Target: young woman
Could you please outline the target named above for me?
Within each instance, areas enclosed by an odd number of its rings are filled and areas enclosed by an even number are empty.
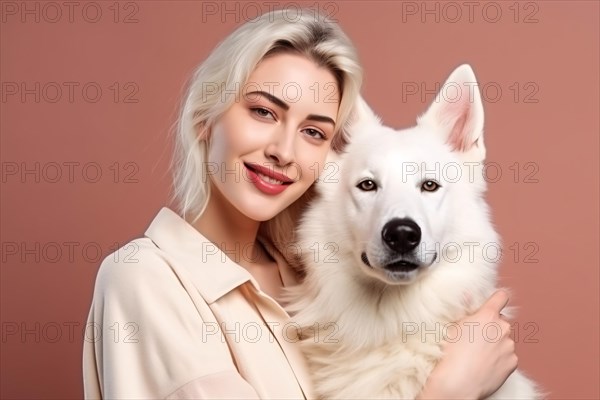
[[[289,250],[297,217],[310,200],[314,182],[323,170],[330,151],[341,151],[348,139],[344,134],[361,86],[362,74],[354,48],[338,26],[305,9],[299,18],[291,22],[285,13],[275,11],[247,23],[228,36],[196,70],[183,105],[176,138],[174,195],[178,203],[178,212],[162,208],[143,236],[123,247],[137,250],[131,258],[107,256],[98,273],[88,325],[96,333],[85,337],[83,363],[85,398],[312,398],[311,384],[305,361],[286,323],[289,317],[277,300],[283,287],[295,285],[302,277]],[[419,397],[426,398],[481,398],[495,391],[517,366],[513,342],[507,337],[495,343],[485,342],[482,335],[475,335],[472,344],[466,338],[444,346],[444,358],[435,369]],[[508,300],[504,292],[498,292],[475,314],[469,317],[469,322],[503,322],[499,312]]]

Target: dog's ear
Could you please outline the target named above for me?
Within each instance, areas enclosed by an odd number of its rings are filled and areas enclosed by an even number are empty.
[[[381,120],[372,110],[363,97],[360,94],[355,101],[350,120],[350,126],[360,125],[365,124],[381,124]]]
[[[353,106],[350,118],[348,119],[346,132],[350,141],[370,132],[373,126],[381,126],[381,120],[373,111],[361,95],[358,95]]]
[[[428,110],[418,118],[418,125],[427,126],[441,133],[453,150],[468,154],[468,158],[478,161],[483,161],[486,153],[483,138],[484,110],[475,75],[471,67],[467,64],[463,64],[454,70],[442,87]]]

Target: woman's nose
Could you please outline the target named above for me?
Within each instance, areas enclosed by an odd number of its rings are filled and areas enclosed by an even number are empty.
[[[294,161],[295,130],[282,128],[274,134],[272,139],[265,149],[265,153],[266,157],[277,162],[277,164],[282,166],[287,165]]]

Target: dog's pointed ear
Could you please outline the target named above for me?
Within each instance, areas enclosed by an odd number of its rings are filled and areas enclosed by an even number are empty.
[[[375,114],[366,101],[360,94],[356,100],[354,110],[354,119],[364,121],[375,122],[380,123],[381,121],[379,117]]]
[[[484,113],[483,106],[475,75],[471,67],[467,64],[463,64],[454,70],[442,87],[428,110],[418,118],[418,124],[422,126],[428,126],[444,135],[446,141],[454,151],[459,151],[468,154],[468,158],[478,161],[484,161],[486,153],[483,138]]]
[[[381,124],[381,119],[375,114],[367,103],[361,95],[359,95],[356,100],[354,104],[351,117],[350,118],[350,127],[366,124]]]

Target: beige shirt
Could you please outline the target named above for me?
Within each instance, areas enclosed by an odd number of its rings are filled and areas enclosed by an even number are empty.
[[[298,348],[295,325],[289,321],[289,316],[275,300],[261,290],[257,282],[246,269],[236,263],[172,210],[163,207],[145,233],[145,237],[133,240],[104,259],[98,272],[84,340],[83,359],[83,377],[85,398],[211,399],[216,398],[264,399],[268,398],[287,399],[313,398],[306,360]],[[278,252],[271,252],[278,264],[284,287],[297,283],[296,275]]]

